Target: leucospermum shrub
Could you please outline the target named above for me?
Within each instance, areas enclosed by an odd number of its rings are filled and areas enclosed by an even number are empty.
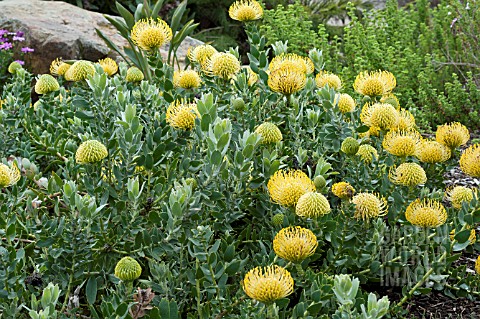
[[[44,307],[67,317],[79,315],[97,318],[138,317],[233,318],[356,318],[365,313],[371,318],[402,315],[404,307],[419,292],[427,293],[432,283],[440,294],[475,297],[480,284],[471,263],[463,265],[459,255],[478,256],[478,243],[470,239],[480,220],[478,194],[473,186],[460,190],[445,186],[444,173],[456,168],[473,177],[477,176],[477,144],[470,145],[464,129],[456,123],[436,140],[426,140],[416,131],[415,118],[400,107],[394,95],[404,74],[364,69],[353,93],[354,79],[319,86],[317,79],[333,71],[321,68],[320,51],[312,49],[308,58],[275,50],[278,55],[269,57],[266,39],[257,31],[261,19],[244,23],[250,44],[248,67],[241,65],[234,49],[220,53],[211,45],[200,45],[189,51],[190,66],[180,72],[154,53],[160,43],[155,20],[134,34],[143,45],[133,49],[149,56],[142,69],[119,62],[117,72],[110,61],[77,61],[71,64],[56,59],[51,65],[51,75],[59,86],[32,100],[33,74],[18,68],[2,91],[0,115],[0,296],[0,308],[6,318],[21,318]],[[374,287],[379,282],[388,283],[401,297],[380,298],[381,292],[367,294],[359,287]],[[38,304],[31,301],[55,288],[58,298]],[[350,88],[349,97],[338,91]],[[404,279],[391,275],[405,272]],[[248,12],[240,19],[252,19]]]

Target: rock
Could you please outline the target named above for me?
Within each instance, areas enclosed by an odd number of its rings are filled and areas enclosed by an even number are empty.
[[[30,54],[30,58],[26,61],[28,69],[37,74],[48,73],[51,61],[60,56],[65,60],[82,59],[94,61],[110,56],[118,61],[122,61],[117,54],[109,49],[104,42],[95,32],[95,28],[100,30],[121,48],[128,46],[128,42],[124,39],[102,14],[88,11],[67,3],[58,1],[22,0],[5,0],[0,2],[0,26],[11,31],[23,31],[25,35],[24,45],[35,49],[34,53]],[[201,44],[203,42],[188,37],[179,49],[177,55],[182,63],[189,46]],[[161,54],[166,57],[168,52],[164,49]]]

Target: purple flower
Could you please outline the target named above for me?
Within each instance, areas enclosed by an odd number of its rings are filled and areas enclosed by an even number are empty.
[[[6,38],[0,38],[0,43],[3,43],[8,41],[10,39]]]
[[[26,63],[24,61],[20,60],[16,60],[13,62],[16,62],[20,64],[20,65],[24,65]]]
[[[21,50],[21,52],[25,53],[34,52],[34,49],[27,47],[23,47]]]
[[[17,31],[16,34],[17,37],[23,37],[24,36],[24,32],[20,31]]]
[[[26,39],[23,37],[14,36],[13,39],[13,41],[17,41],[22,42]]]
[[[11,43],[7,42],[0,45],[0,50],[8,50],[12,48],[14,46]]]
[[[1,29],[0,32],[0,36],[2,36],[8,33],[9,33],[9,31],[4,29]]]

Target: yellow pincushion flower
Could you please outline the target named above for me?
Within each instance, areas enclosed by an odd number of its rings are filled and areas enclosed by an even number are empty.
[[[469,236],[468,240],[471,245],[473,245],[476,241],[476,233],[475,229],[472,229]],[[452,229],[451,233],[450,231],[450,240],[453,241],[456,233],[455,229]],[[467,228],[470,229],[470,227]]]
[[[473,144],[463,152],[460,158],[459,164],[461,169],[464,173],[473,177],[480,177],[480,144]]]
[[[8,69],[7,69],[10,74],[15,74],[17,71],[18,70],[23,68],[21,64],[18,62],[14,61],[9,64]]]
[[[60,58],[55,58],[57,59],[53,60],[50,66],[50,72],[52,75],[63,76],[64,76],[67,71],[70,67],[71,65],[66,63]]]
[[[356,104],[355,100],[348,94],[337,94],[335,98],[335,104],[337,104],[339,109],[341,113],[347,113],[352,112],[355,110]]]
[[[101,161],[108,156],[108,151],[106,147],[100,142],[96,140],[87,140],[80,145],[76,152],[75,159],[76,157],[76,162],[80,164],[84,164],[93,163]]]
[[[139,263],[134,259],[130,257],[123,257],[117,264],[115,268],[115,276],[121,280],[124,281],[132,281],[140,277],[142,270],[142,269]]]
[[[388,93],[388,94],[382,96],[382,97],[380,100],[381,103],[387,103],[392,105],[393,106],[398,110],[400,110],[400,103],[397,97],[392,93]]]
[[[228,79],[234,76],[240,71],[241,67],[239,60],[231,53],[225,53],[221,52],[219,53],[214,53],[209,60],[207,65],[208,73],[212,75],[220,77],[224,79]]]
[[[396,84],[396,80],[392,73],[385,71],[378,71],[374,72],[361,72],[356,78],[353,86],[355,91],[363,95],[372,97],[385,95],[391,92],[395,88]]]
[[[358,219],[367,220],[381,216],[384,216],[386,213],[387,203],[385,198],[369,193],[359,193],[352,198],[352,203],[355,204],[355,211],[354,218]]]
[[[20,171],[16,165],[17,164],[13,163],[10,168],[7,164],[0,163],[0,189],[6,187],[12,186],[18,182],[21,176]]]
[[[272,72],[269,76],[268,81],[268,85],[272,91],[280,93],[286,95],[290,95],[297,92],[301,90],[305,87],[306,83],[306,77],[305,73],[300,72],[294,69],[286,68],[282,68]]]
[[[263,10],[259,2],[252,0],[240,0],[235,2],[230,6],[229,11],[229,15],[233,20],[242,21],[242,22],[247,21],[251,21],[261,19],[263,16]]]
[[[45,94],[59,90],[60,88],[58,81],[52,76],[48,74],[44,74],[40,76],[35,85],[35,92],[38,94]]]
[[[200,117],[197,107],[197,103],[190,103],[184,100],[178,100],[171,103],[168,108],[166,114],[166,120],[169,125],[173,127],[178,129],[189,130],[193,128],[195,124],[195,119]]]
[[[407,208],[405,215],[407,220],[413,225],[421,227],[437,227],[443,225],[446,221],[448,216],[446,211],[443,205],[438,201],[427,199],[421,200],[416,198]]]
[[[320,193],[314,192],[306,193],[300,197],[297,203],[295,212],[299,216],[305,218],[317,218],[330,213],[331,209],[330,205],[326,197]]]
[[[420,185],[425,183],[427,180],[426,174],[423,168],[419,165],[415,163],[403,163],[397,167],[390,170],[389,177],[391,181],[395,184],[400,185],[411,187]]]
[[[283,69],[287,68],[291,70],[295,70],[302,73],[309,74],[313,73],[314,69],[313,62],[307,57],[303,57],[293,53],[287,54],[281,54],[273,58],[269,65],[270,73],[279,69]]]
[[[470,138],[469,130],[462,124],[457,122],[452,123],[438,126],[436,133],[436,140],[440,143],[452,149],[456,148],[467,143]]]
[[[92,62],[84,60],[79,60],[81,61],[77,61],[72,65],[68,69],[65,74],[65,79],[69,81],[80,81],[84,80],[89,76],[93,76],[95,73],[95,68]]]
[[[110,58],[106,58],[98,61],[103,70],[107,75],[112,76],[118,71],[118,66],[116,62],[112,59]]]
[[[421,162],[426,163],[440,163],[445,161],[449,159],[451,155],[451,150],[444,145],[436,141],[430,140],[422,140],[417,146],[416,150],[415,155]]]
[[[142,19],[136,22],[132,29],[131,34],[131,39],[137,46],[146,51],[150,51],[159,48],[165,44],[169,43],[172,38],[172,31],[166,22],[159,18],[155,22],[155,20],[151,18],[149,19]]]
[[[400,109],[399,114],[399,120],[396,127],[393,129],[398,130],[410,130],[415,128],[416,126],[415,119],[411,113],[407,110],[403,109]]]
[[[318,246],[318,241],[314,233],[308,229],[297,226],[295,227],[289,227],[281,229],[276,235],[273,241],[273,249],[278,256],[288,261],[295,263],[300,263],[308,257],[314,254]]]
[[[57,71],[57,75],[62,76],[64,76],[66,79],[66,74],[69,69],[70,69],[71,65],[66,63],[62,63],[58,68]]]
[[[261,136],[261,143],[263,144],[267,144],[276,143],[282,140],[283,137],[281,132],[279,128],[274,124],[272,123],[266,122],[259,125],[255,131],[257,133]]]
[[[477,274],[480,274],[480,256],[478,256],[475,263],[475,269]]]
[[[359,156],[366,164],[370,164],[374,158],[377,159],[378,157],[378,153],[376,149],[370,145],[366,144],[362,145],[360,145],[360,146],[357,153],[356,152],[356,156]]]
[[[340,182],[332,185],[332,192],[333,194],[341,199],[348,199],[352,198],[355,193],[355,189],[347,182]]]
[[[265,267],[257,267],[251,270],[246,274],[242,283],[242,288],[249,297],[265,304],[270,304],[276,300],[284,298],[293,292],[294,281],[290,273],[285,268],[275,265]]]
[[[399,119],[399,112],[390,104],[386,104],[378,103],[372,104],[366,103],[362,109],[360,116],[361,122],[370,127],[377,127],[382,130],[386,131],[394,128],[398,125]]]
[[[139,82],[143,80],[144,79],[144,75],[142,71],[136,67],[131,67],[127,70],[126,77],[127,78],[125,78],[127,82]]]
[[[330,89],[331,88],[335,89],[337,91],[341,89],[342,85],[340,78],[336,75],[332,73],[325,71],[320,71],[316,76],[315,78],[316,84],[318,88],[322,88],[328,85]]]
[[[461,186],[457,186],[453,188],[448,190],[447,191],[447,196],[448,198],[451,202],[453,207],[457,209],[461,209],[462,207],[463,202],[469,203],[469,202],[473,200],[474,196],[474,191],[470,188],[465,187]]]
[[[218,52],[213,46],[206,44],[202,45],[200,45],[193,48],[193,49],[189,50],[188,56],[190,61],[197,63],[201,66],[202,70],[206,70],[208,66],[208,62],[213,55]]]
[[[253,86],[258,80],[258,76],[249,66],[248,69],[248,84],[249,86]]]
[[[202,81],[198,73],[194,70],[185,70],[183,71],[175,71],[173,77],[173,83],[175,87],[177,87],[185,89],[191,89],[196,88],[200,86]]]
[[[411,156],[414,155],[417,149],[418,145],[421,141],[421,137],[420,133],[414,130],[409,130],[407,131],[389,131],[385,136],[382,145],[384,149],[393,155],[401,157]]]
[[[275,202],[283,206],[290,207],[295,207],[300,197],[308,192],[312,192],[316,190],[314,183],[305,173],[299,170],[286,171],[284,170],[278,170],[269,180],[267,186],[271,199]]]

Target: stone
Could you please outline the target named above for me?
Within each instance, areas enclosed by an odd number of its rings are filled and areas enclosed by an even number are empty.
[[[49,73],[49,68],[51,61],[58,57],[68,60],[76,60],[83,59],[95,62],[108,56],[118,61],[122,60],[115,52],[110,50],[104,42],[95,32],[95,28],[99,29],[119,47],[129,46],[127,42],[108,21],[102,14],[88,11],[65,2],[57,1],[23,0],[2,0],[0,4],[0,28],[12,31],[24,31],[26,40],[21,44],[35,49],[35,53],[30,53],[25,66],[35,74]],[[177,55],[182,65],[189,46],[198,45],[204,42],[187,37],[178,50]],[[161,50],[162,56],[167,57],[168,47]]]

